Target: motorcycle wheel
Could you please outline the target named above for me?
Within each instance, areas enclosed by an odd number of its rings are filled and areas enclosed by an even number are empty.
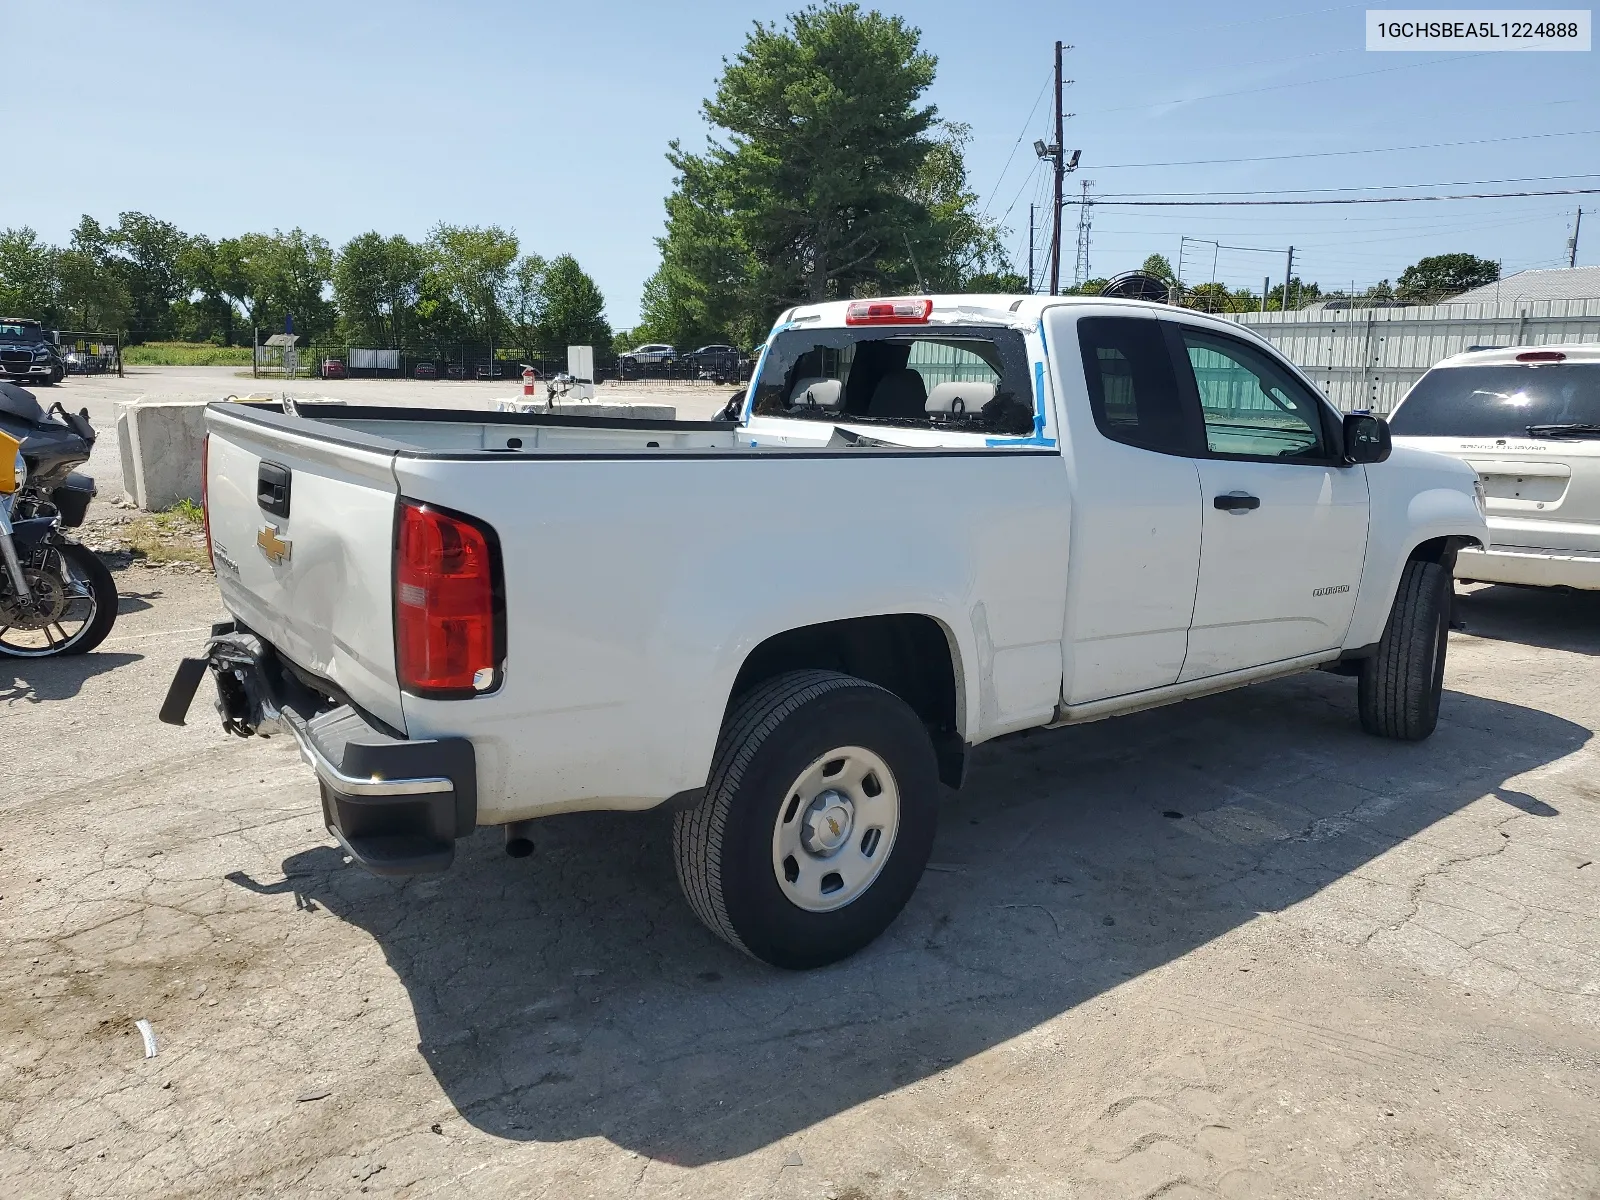
[[[88,594],[75,601],[88,607],[36,630],[25,630],[15,627],[0,628],[0,657],[35,658],[83,654],[93,650],[107,637],[117,617],[118,599],[115,583],[109,570],[93,552],[75,542],[59,541],[50,545],[70,563],[72,570],[87,586]],[[78,627],[69,632],[63,623],[65,619]]]

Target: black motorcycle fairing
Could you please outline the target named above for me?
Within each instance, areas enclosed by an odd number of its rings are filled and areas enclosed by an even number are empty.
[[[37,517],[13,522],[13,538],[19,556],[30,554],[39,548],[49,537],[56,523],[56,517]]]
[[[0,413],[22,420],[34,426],[45,421],[46,416],[45,412],[31,392],[9,381],[0,381]]]

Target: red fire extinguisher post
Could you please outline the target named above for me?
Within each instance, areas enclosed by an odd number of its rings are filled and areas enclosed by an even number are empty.
[[[533,398],[535,394],[535,383],[537,379],[537,372],[533,366],[524,364],[522,375],[523,384],[522,393],[525,398]]]

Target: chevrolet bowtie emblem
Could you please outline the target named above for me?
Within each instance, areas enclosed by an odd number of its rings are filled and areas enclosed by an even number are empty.
[[[275,565],[280,565],[290,560],[292,549],[292,542],[280,537],[277,528],[269,524],[263,527],[256,539],[256,543],[266,558]]]

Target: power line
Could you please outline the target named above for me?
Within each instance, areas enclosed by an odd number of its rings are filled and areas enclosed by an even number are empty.
[[[1441,142],[1391,147],[1299,153],[1294,154],[1198,160],[1111,164],[1094,164],[1097,170],[1116,169],[1157,168],[1196,165],[1219,165],[1267,162],[1399,152],[1507,143],[1529,140],[1600,134],[1600,130],[1588,130],[1529,134],[1451,142]]]
[[[1042,98],[1050,84],[1052,73],[1047,72],[1047,78],[1042,86],[1006,161],[1001,173],[990,192],[990,200],[986,202],[980,216],[986,216],[995,193],[1003,182],[1008,172],[1017,150],[1029,129],[1034,115]]]
[[[1181,197],[1281,195],[1307,194],[1323,192],[1348,192],[1394,190],[1429,187],[1483,186],[1530,182],[1545,182],[1600,178],[1600,173],[1522,177],[1469,181],[1445,181],[1405,184],[1371,185],[1286,189],[1262,189],[1189,192],[1159,192],[1154,194]],[[1151,192],[1135,193],[1101,193],[1105,196],[1116,197],[1150,196]]]
[[[1188,207],[1281,206],[1383,204],[1415,202],[1516,198],[1600,194],[1600,188],[1588,188],[1496,193],[1478,193],[1396,197],[1347,197],[1320,199],[1216,200],[1121,200],[1104,201],[1097,198],[1095,204],[1104,203],[1116,208],[1137,207]]]
[[[1206,94],[1163,101],[1148,101],[1140,104],[1101,109],[1090,110],[1082,115],[1095,115],[1131,111],[1140,111],[1151,108],[1188,104],[1204,100],[1234,97],[1351,79],[1435,65],[1455,61],[1464,61],[1483,56],[1490,52],[1480,52],[1475,54],[1456,54],[1449,57],[1417,62],[1404,63],[1394,66],[1335,76],[1293,81],[1243,90]]]

